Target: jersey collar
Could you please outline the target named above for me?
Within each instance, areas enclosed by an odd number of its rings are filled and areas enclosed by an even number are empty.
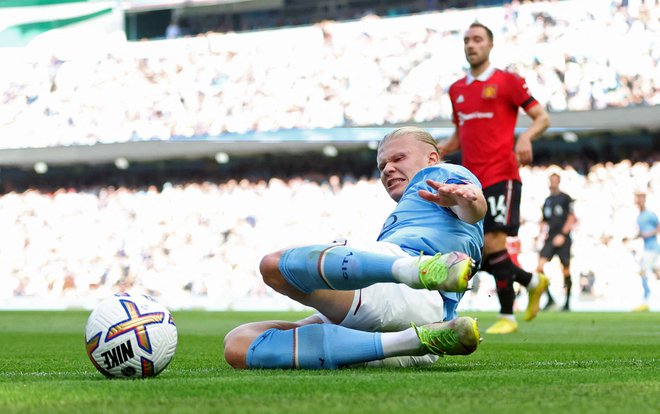
[[[466,83],[469,85],[470,84],[476,80],[483,82],[487,81],[492,75],[496,69],[494,66],[490,65],[487,69],[478,76],[476,78],[472,75],[470,71],[469,72],[468,70]]]

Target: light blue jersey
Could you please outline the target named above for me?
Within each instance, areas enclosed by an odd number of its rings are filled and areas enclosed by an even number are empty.
[[[426,183],[427,178],[442,183],[472,183],[481,188],[479,180],[467,169],[458,165],[444,163],[422,169],[412,179],[395,209],[385,222],[378,239],[398,245],[409,254],[415,256],[421,254],[430,255],[455,251],[464,252],[474,259],[479,266],[481,261],[483,241],[483,219],[475,224],[463,222],[448,208],[439,206],[420,197],[417,192],[422,189],[434,192],[436,191]],[[463,294],[439,291],[444,300],[445,320],[450,320],[457,317],[456,308]]]
[[[483,244],[483,219],[475,224],[469,224],[460,220],[449,208],[441,207],[420,197],[417,192],[422,189],[434,192],[436,191],[425,182],[429,179],[443,183],[471,183],[481,187],[480,183],[477,178],[464,167],[457,165],[445,163],[425,168],[418,172],[412,179],[395,209],[387,219],[377,240],[394,243],[413,256],[418,255],[422,252],[427,255],[433,255],[439,252],[444,253],[452,251],[459,251],[467,254],[480,264],[481,258],[481,251]]]
[[[659,223],[658,218],[656,214],[647,210],[643,210],[639,215],[637,219],[637,223],[640,231],[640,233],[648,232],[656,229]],[[643,238],[644,244],[644,250],[647,251],[660,252],[660,245],[657,239],[657,234],[652,236]]]

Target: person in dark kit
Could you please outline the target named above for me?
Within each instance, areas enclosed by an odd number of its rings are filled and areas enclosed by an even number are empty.
[[[549,262],[555,255],[560,259],[564,281],[565,296],[564,311],[568,311],[570,307],[569,303],[572,284],[570,270],[571,248],[571,238],[570,233],[577,221],[573,208],[573,199],[559,189],[561,179],[559,174],[553,172],[549,178],[549,185],[550,195],[545,199],[542,210],[543,214],[543,231],[546,235],[545,241],[539,255],[537,273],[543,273],[545,264]],[[548,300],[545,309],[549,309],[555,305],[555,301],[551,294],[547,291]]]

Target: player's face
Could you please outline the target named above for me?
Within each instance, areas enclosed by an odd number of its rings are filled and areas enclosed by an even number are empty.
[[[646,201],[646,195],[641,193],[637,193],[639,194],[635,194],[635,203],[640,210],[644,210]]]
[[[466,58],[472,68],[478,67],[489,61],[490,52],[493,46],[492,42],[489,38],[485,29],[481,27],[471,27],[466,33],[464,37],[464,50]]]
[[[401,198],[410,181],[418,171],[422,169],[438,162],[439,157],[437,153],[431,145],[419,140],[411,135],[404,135],[399,137],[393,138],[385,142],[378,151],[377,160],[381,181],[391,198],[398,202]]]
[[[552,175],[549,179],[549,189],[551,193],[555,193],[559,191],[560,178],[558,176]]]

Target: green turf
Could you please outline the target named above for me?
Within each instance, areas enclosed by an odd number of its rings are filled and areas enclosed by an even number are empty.
[[[221,355],[222,338],[227,331],[239,323],[265,319],[296,319],[304,314],[183,312],[174,313],[179,332],[179,346],[173,362],[159,377],[147,380],[108,380],[98,373],[87,358],[84,347],[84,327],[88,312],[0,312],[0,413],[28,412],[43,413],[89,413],[98,412],[153,413],[261,412],[266,413],[369,413],[373,412],[450,413],[660,413],[660,313],[544,313],[533,323],[522,323],[518,334],[503,336],[487,336],[477,352],[470,357],[446,357],[430,368],[402,369],[348,369],[336,371],[234,371],[227,366]],[[488,326],[496,317],[491,313],[478,314],[481,327]]]

